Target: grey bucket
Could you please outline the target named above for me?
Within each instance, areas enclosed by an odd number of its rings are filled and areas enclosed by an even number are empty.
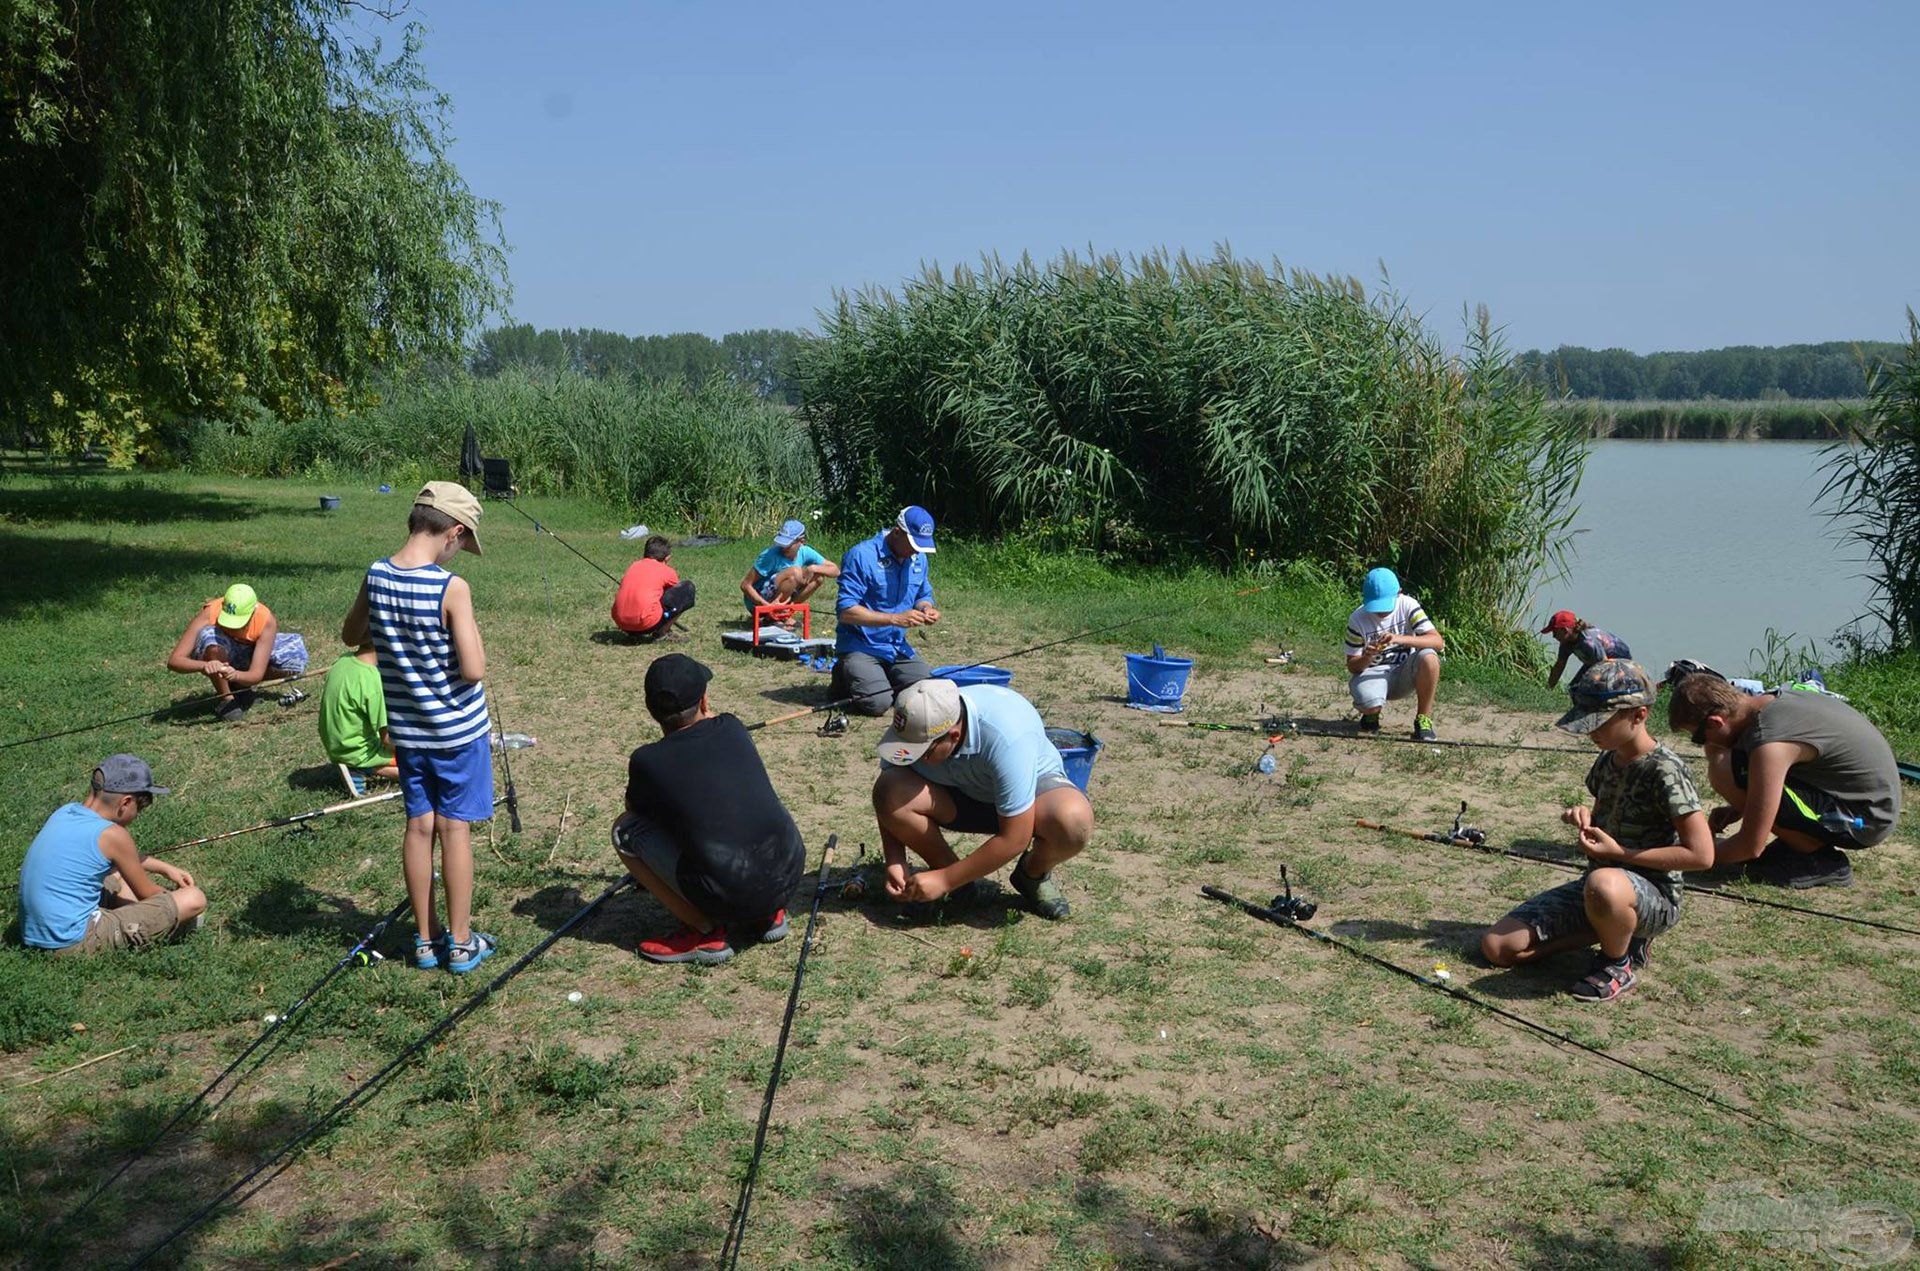
[[[330,511],[337,510],[341,504],[340,496],[324,495],[319,495],[319,506],[321,511]]]

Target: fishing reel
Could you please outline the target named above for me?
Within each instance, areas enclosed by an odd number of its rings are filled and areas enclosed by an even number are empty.
[[[1304,922],[1311,919],[1317,911],[1317,903],[1303,897],[1294,897],[1286,867],[1282,862],[1280,869],[1283,893],[1274,897],[1267,908],[1278,918],[1293,922]]]
[[[1453,825],[1446,835],[1447,841],[1478,847],[1486,844],[1488,837],[1484,830],[1463,824],[1468,805],[1463,799]]]
[[[850,719],[844,711],[832,711],[816,731],[818,736],[829,739],[842,737],[850,731]]]

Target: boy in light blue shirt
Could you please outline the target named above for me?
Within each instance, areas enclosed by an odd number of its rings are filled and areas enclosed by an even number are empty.
[[[806,526],[800,520],[788,519],[783,525],[770,546],[757,556],[741,584],[744,602],[749,610],[758,605],[781,603],[805,604],[826,579],[840,577],[840,568],[805,542]]]
[[[1034,706],[1012,689],[989,685],[959,686],[946,679],[925,679],[905,688],[896,699],[893,721],[877,749],[884,766],[872,792],[886,863],[886,893],[904,903],[933,901],[970,886],[1012,860],[1011,884],[1037,914],[1049,919],[1067,918],[1071,906],[1052,876],[1054,867],[1085,850],[1093,829],[1093,813],[1087,796],[1066,777],[1063,762]],[[989,836],[972,854],[960,858],[947,843],[943,830]],[[909,847],[931,867],[910,875],[905,858]]]

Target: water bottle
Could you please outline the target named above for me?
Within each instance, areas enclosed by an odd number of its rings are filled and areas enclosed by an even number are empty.
[[[1255,766],[1257,772],[1263,774],[1270,774],[1274,772],[1277,766],[1273,752],[1269,751],[1261,755]]]
[[[532,736],[516,732],[509,732],[501,735],[495,739],[494,746],[495,750],[505,749],[509,750],[522,749],[534,746],[538,740]]]
[[[1750,696],[1762,695],[1766,692],[1765,686],[1758,679],[1744,678],[1730,678],[1728,682],[1735,688],[1740,690]]]
[[[1864,819],[1838,810],[1833,810],[1819,816],[1819,823],[1822,828],[1832,834],[1842,834],[1851,836],[1856,831],[1864,829]]]

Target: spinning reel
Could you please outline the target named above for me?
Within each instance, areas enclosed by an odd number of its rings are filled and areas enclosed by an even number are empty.
[[[1286,866],[1282,862],[1280,869],[1283,893],[1274,897],[1268,907],[1274,916],[1282,920],[1294,922],[1304,922],[1311,919],[1317,911],[1317,903],[1303,897],[1296,898],[1292,892]]]
[[[1445,835],[1445,841],[1473,846],[1485,846],[1488,837],[1485,831],[1479,828],[1462,824],[1469,804],[1463,799],[1452,827]]]

